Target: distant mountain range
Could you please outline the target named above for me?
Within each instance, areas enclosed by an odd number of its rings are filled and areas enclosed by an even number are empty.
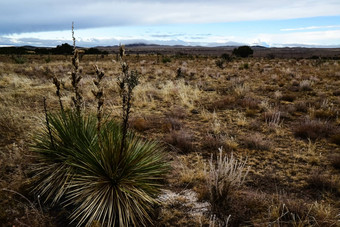
[[[172,55],[201,55],[220,56],[223,54],[232,54],[234,48],[245,44],[232,42],[218,44],[213,44],[202,46],[197,43],[193,43],[196,45],[185,45],[182,43],[178,43],[175,45],[163,45],[151,43],[139,42],[132,42],[125,45],[127,48],[127,52],[131,54],[149,54]],[[261,43],[261,45],[257,44],[251,45],[251,47],[254,51],[253,57],[278,58],[325,58],[340,59],[340,46],[322,46],[306,45],[293,44],[289,45],[284,45],[281,47],[269,47]],[[37,47],[29,45],[18,47],[0,47],[0,54],[73,54],[73,47],[66,43],[53,47]],[[78,48],[82,48],[85,50],[85,54],[117,54],[119,51],[118,45],[106,46],[87,47],[78,42]]]
[[[177,47],[181,46],[188,47],[236,47],[246,45],[256,47],[279,48],[290,47],[297,48],[295,47],[312,48],[340,48],[340,44],[336,45],[311,45],[295,43],[289,44],[279,44],[281,43],[270,44],[263,42],[249,44],[245,43],[236,42],[232,41],[220,43],[214,42],[189,42],[177,39],[178,40],[152,40],[152,41],[144,39],[124,40],[111,39],[109,40],[100,40],[94,39],[89,41],[81,40],[81,39],[77,41],[77,45],[87,48],[94,47],[110,47],[115,46],[119,43],[125,44],[125,45],[130,47],[155,46],[168,46]],[[37,40],[31,40],[31,44],[23,47],[32,48],[36,48],[33,43],[37,42],[36,46],[43,47],[49,47],[51,48],[56,46],[56,43],[60,44],[69,42],[69,40],[59,40],[57,41],[51,40],[44,42],[39,39]],[[11,46],[19,46],[18,44],[2,43],[0,41],[0,47]],[[23,41],[17,43],[25,43]]]

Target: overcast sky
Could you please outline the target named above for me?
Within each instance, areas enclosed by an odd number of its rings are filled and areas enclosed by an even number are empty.
[[[74,20],[77,44],[82,46],[115,45],[120,42],[125,43],[141,42],[162,44],[205,45],[220,45],[238,43],[253,45],[280,46],[297,44],[310,45],[323,45],[340,46],[340,0],[239,0],[235,1],[223,0],[127,0],[24,0],[0,0],[0,45],[20,45],[55,46],[65,42],[71,43],[71,25]]]

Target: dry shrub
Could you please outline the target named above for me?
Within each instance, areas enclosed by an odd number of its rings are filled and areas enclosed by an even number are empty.
[[[319,138],[326,138],[332,135],[335,131],[335,127],[330,123],[326,121],[314,120],[306,119],[294,126],[293,131],[295,136],[304,139],[308,139],[315,140]]]
[[[230,215],[228,224],[231,226],[241,226],[246,225],[252,222],[252,219],[256,219],[260,216],[267,212],[268,206],[268,199],[265,194],[261,194],[253,191],[241,191],[243,192],[238,192],[234,194],[233,198],[231,200],[231,209],[226,213]]]
[[[27,155],[27,151],[23,141],[17,142],[12,143],[0,148],[0,176],[1,174],[0,183],[0,188],[3,187],[10,188],[13,190],[20,190],[24,183],[25,176],[26,172],[29,167],[29,156]],[[22,188],[25,189],[27,188]]]
[[[202,220],[199,220],[198,216],[190,214],[191,213],[187,212],[193,208],[189,206],[186,206],[188,201],[187,202],[185,197],[184,199],[182,196],[177,196],[179,197],[171,198],[170,201],[162,202],[162,206],[159,206],[156,213],[154,218],[155,222],[154,226],[156,227],[175,226],[187,226],[191,227],[200,226]],[[206,226],[208,225],[203,225]]]
[[[294,106],[296,111],[306,113],[308,111],[308,107],[306,103],[307,102],[300,101],[296,101],[298,102],[294,103]]]
[[[240,101],[240,105],[245,108],[252,109],[258,109],[259,107],[259,102],[260,104],[259,100],[257,100],[253,98],[249,97],[246,97],[241,100]]]
[[[167,134],[164,141],[172,145],[180,150],[185,153],[190,152],[194,149],[193,142],[193,135],[189,132],[186,130],[182,129],[177,131],[173,130],[168,134]]]
[[[243,138],[243,142],[244,146],[250,149],[261,150],[270,150],[271,145],[269,141],[265,140],[261,134],[257,133],[252,133],[254,134],[250,134]]]
[[[0,108],[0,145],[3,144],[7,144],[12,143],[20,137],[25,131],[25,127],[28,127],[26,122],[25,121],[19,114],[9,110],[7,110],[4,108]]]
[[[211,111],[218,110],[224,110],[230,108],[234,105],[235,105],[235,97],[231,96],[226,96],[222,98],[216,101],[215,101],[207,106],[207,110]]]
[[[258,111],[255,109],[249,109],[247,108],[245,112],[245,116],[250,117],[255,117],[257,115]]]
[[[281,122],[281,112],[278,110],[273,109],[263,113],[263,118],[267,125],[268,124],[270,126],[278,126]]]
[[[207,185],[209,193],[209,202],[211,206],[211,212],[225,225],[229,216],[228,212],[232,211],[232,205],[233,197],[237,190],[242,186],[247,175],[249,171],[250,167],[246,167],[247,159],[243,160],[242,159],[238,160],[232,154],[229,158],[222,153],[222,148],[219,148],[219,153],[216,158],[216,163],[212,155],[209,164],[209,170],[207,170],[206,177]]]
[[[300,89],[300,90],[305,91],[309,91],[313,90],[312,86],[312,82],[309,80],[303,80],[299,83]]]
[[[340,96],[340,89],[336,90],[333,92],[334,97],[335,96]]]
[[[275,99],[279,100],[282,96],[282,92],[278,90],[274,92],[274,95]]]
[[[171,130],[180,130],[182,127],[182,122],[179,120],[175,118],[170,118],[172,117],[168,118],[167,117],[167,122],[170,124],[171,128]]]
[[[165,119],[164,119],[161,127],[163,132],[172,132],[174,130],[180,130],[182,127],[182,122],[176,118],[169,117]]]
[[[295,80],[292,80],[291,85],[294,86],[299,86],[300,84],[297,80],[293,79]]]
[[[268,226],[306,226],[337,226],[339,222],[339,218],[338,209],[333,208],[329,205],[330,204],[326,205],[322,202],[315,202],[311,204],[299,199],[282,199],[278,201],[274,201],[278,203],[272,205],[269,209]]]
[[[202,148],[210,150],[215,151],[219,148],[222,147],[226,148],[227,151],[232,151],[237,149],[238,145],[236,138],[227,134],[223,133],[216,133],[218,134],[211,132],[213,133],[207,133],[202,142]]]
[[[336,143],[334,144],[340,145],[340,132],[337,132],[336,134],[331,137],[331,142]]]
[[[334,119],[337,117],[337,113],[334,111],[327,109],[328,110],[320,109],[322,110],[317,110],[314,112],[314,116],[315,118],[327,120]]]
[[[176,106],[172,107],[170,111],[167,113],[166,114],[167,117],[172,118],[184,119],[187,115],[186,109],[184,107],[180,106]]]
[[[340,169],[340,154],[334,154],[329,157],[331,165],[336,169]]]
[[[321,202],[317,202],[313,203],[311,208],[311,212],[316,221],[319,226],[335,226],[339,225],[340,220],[339,209],[334,208],[329,204],[325,204],[322,200]]]
[[[175,162],[175,166],[174,170],[176,175],[179,176],[179,182],[181,185],[185,185],[185,187],[194,187],[192,186],[200,187],[204,184],[205,178],[205,163],[201,155],[195,154],[191,154],[187,155],[183,155],[179,157],[178,156],[177,166]]]
[[[283,199],[285,200],[275,201],[279,204],[274,204],[270,206],[269,213],[269,226],[314,226],[317,224],[315,219],[311,213],[311,208],[308,204],[301,200],[297,200]]]
[[[150,126],[147,120],[141,117],[134,117],[136,118],[131,118],[129,121],[129,126],[134,129],[140,132],[142,132],[147,130],[151,127]]]
[[[257,224],[263,224],[262,220],[258,221],[267,213],[270,201],[268,201],[268,195],[264,194],[253,191],[239,191],[234,193],[232,197],[230,203],[230,209],[222,211],[225,213],[225,220],[221,220],[215,215],[211,215],[213,223],[211,221],[209,227],[228,226],[263,226]]]
[[[202,147],[205,149],[216,150],[221,147],[225,145],[224,141],[223,140],[220,135],[216,135],[212,133],[208,133],[204,138],[202,143]]]
[[[338,181],[339,179],[335,177],[333,177],[327,174],[321,173],[321,171],[317,170],[313,170],[307,179],[306,182],[308,183],[308,187],[314,190],[321,191],[328,191],[336,194],[339,195],[340,191],[340,186]]]
[[[0,209],[0,223],[4,224],[4,226],[6,222],[9,226],[30,226],[41,227],[56,226],[51,217],[47,216],[41,208],[39,199],[33,202],[26,197],[20,193],[10,189],[3,188],[0,192],[0,201],[2,201]]]
[[[283,94],[281,98],[282,102],[283,101],[293,102],[296,98],[296,95],[291,93],[286,93],[288,94]]]

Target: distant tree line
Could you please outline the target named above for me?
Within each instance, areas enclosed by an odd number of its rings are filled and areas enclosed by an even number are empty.
[[[65,43],[53,48],[48,48],[28,47],[1,47],[0,50],[0,54],[13,54],[17,55],[32,54],[38,54],[43,55],[47,54],[60,55],[69,55],[73,54],[73,46],[70,45],[66,43]],[[96,48],[87,48],[89,49],[84,49],[85,53],[83,54],[100,55],[106,55],[109,53],[106,51],[102,51]]]

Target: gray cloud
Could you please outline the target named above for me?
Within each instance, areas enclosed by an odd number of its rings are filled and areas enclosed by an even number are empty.
[[[71,1],[67,0],[37,0],[35,1],[23,0],[0,1],[0,34],[8,34],[28,32],[49,31],[69,30],[72,21],[75,21],[77,29],[113,26],[136,25],[152,25],[186,23],[207,23],[237,21],[275,19],[283,19],[307,17],[339,15],[340,9],[340,1],[328,0],[321,1],[311,0],[281,0],[280,2],[269,0],[248,0],[230,1],[214,0],[208,1],[198,0],[174,0],[170,1],[160,0],[137,0],[133,1],[113,0],[99,0],[95,1],[85,0],[75,0]]]

